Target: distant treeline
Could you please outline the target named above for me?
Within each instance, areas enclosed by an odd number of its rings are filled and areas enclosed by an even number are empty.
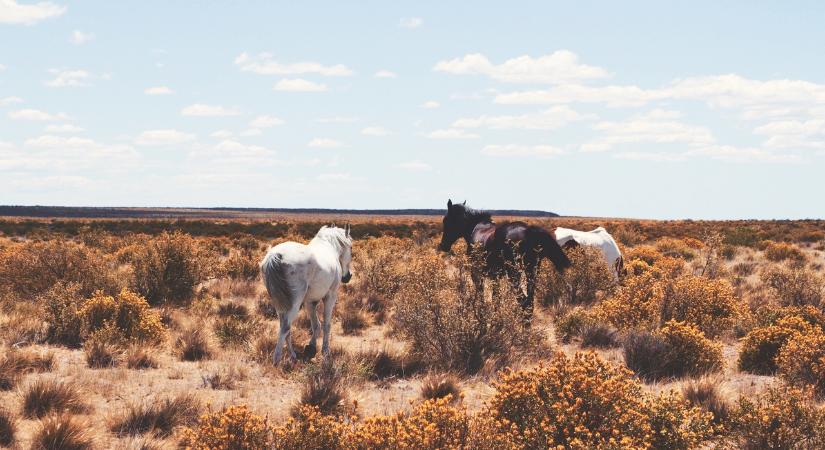
[[[27,217],[102,218],[239,218],[254,216],[284,214],[352,215],[395,216],[415,215],[430,216],[439,216],[445,213],[445,209],[335,209],[313,208],[143,208],[111,207],[74,207],[52,206],[18,206],[0,206],[0,216]],[[489,210],[491,214],[501,216],[542,217],[559,217],[557,213],[535,210]]]

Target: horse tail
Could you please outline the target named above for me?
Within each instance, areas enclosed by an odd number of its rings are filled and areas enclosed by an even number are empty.
[[[545,229],[536,227],[536,235],[538,239],[539,246],[541,247],[540,257],[546,257],[553,263],[557,271],[561,273],[571,266],[571,262],[562,249],[552,234]]]
[[[292,295],[290,286],[286,276],[286,264],[283,262],[281,253],[272,253],[267,255],[261,263],[261,273],[268,293],[271,299],[275,301],[276,306],[285,306],[287,310],[291,305]]]

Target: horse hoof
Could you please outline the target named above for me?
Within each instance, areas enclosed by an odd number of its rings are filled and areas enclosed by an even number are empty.
[[[304,348],[303,352],[303,356],[308,359],[312,358],[317,354],[317,350],[316,346],[310,345],[306,345]]]

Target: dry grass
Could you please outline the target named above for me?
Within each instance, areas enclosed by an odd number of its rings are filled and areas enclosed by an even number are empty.
[[[179,358],[184,361],[198,361],[211,358],[213,353],[207,331],[203,328],[198,326],[194,326],[183,330],[179,333],[174,343],[174,349]]]
[[[94,434],[91,430],[89,424],[73,416],[63,415],[55,415],[47,418],[41,421],[33,436],[31,450],[87,450],[95,448]]]
[[[125,357],[127,367],[130,369],[155,369],[159,367],[159,364],[156,358],[148,348],[144,346],[135,345],[127,349]]]
[[[697,380],[691,380],[683,386],[682,393],[685,399],[695,406],[697,406],[713,414],[713,422],[718,425],[727,425],[732,418],[733,410],[733,406],[720,390],[720,379],[717,377],[704,377]]]
[[[449,395],[453,401],[457,401],[461,399],[461,392],[459,380],[455,375],[449,374],[430,374],[423,380],[421,390],[421,397],[426,400],[444,398]]]
[[[121,435],[135,435],[149,433],[162,437],[170,435],[175,427],[194,423],[201,409],[200,402],[193,396],[189,394],[185,394],[162,400],[154,400],[153,402],[130,406],[126,412],[114,421],[110,428],[112,432]]]
[[[12,350],[7,352],[5,356],[0,362],[0,391],[13,389],[24,375],[28,373],[43,372],[48,372],[53,369],[55,362],[53,353],[49,352],[38,352],[31,350]]]
[[[10,447],[14,443],[17,430],[16,418],[13,413],[5,408],[0,408],[0,447]]]
[[[37,379],[23,389],[22,411],[24,416],[28,418],[40,418],[51,412],[63,412],[80,413],[87,412],[89,408],[83,396],[76,386],[68,382],[57,381],[53,379]]]

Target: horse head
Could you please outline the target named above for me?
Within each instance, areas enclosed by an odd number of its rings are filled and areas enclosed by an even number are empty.
[[[466,223],[465,207],[466,201],[462,204],[453,204],[451,200],[448,200],[447,207],[447,211],[443,219],[443,227],[442,238],[438,248],[440,251],[449,252],[456,240],[462,237],[465,231]]]

